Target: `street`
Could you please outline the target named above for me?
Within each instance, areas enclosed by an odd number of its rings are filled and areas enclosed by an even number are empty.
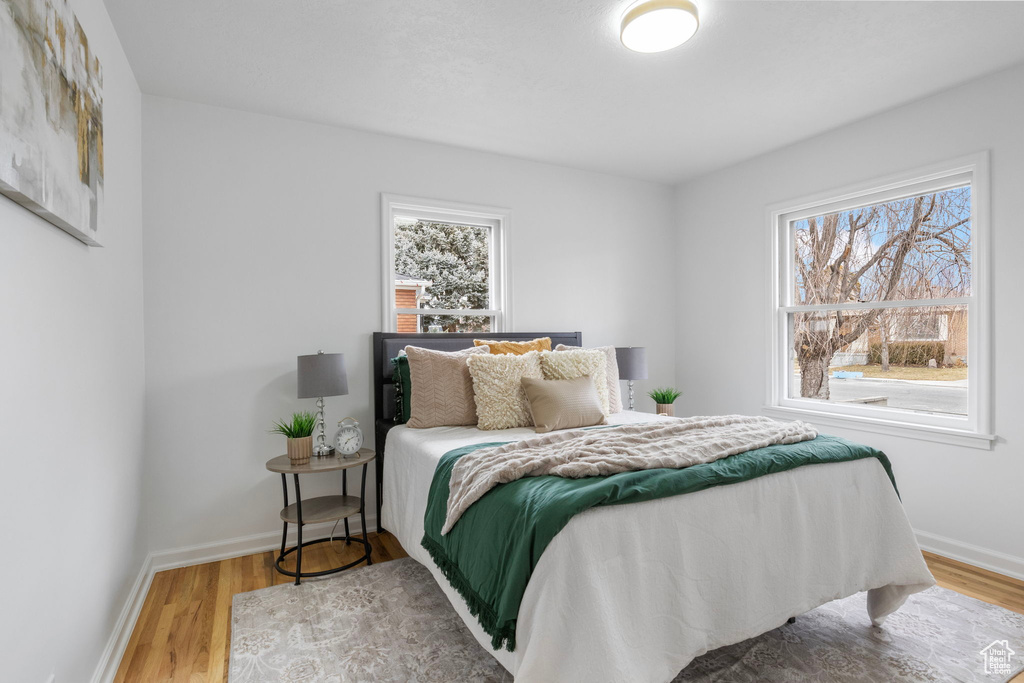
[[[842,379],[830,378],[829,383],[831,401],[838,401],[883,396],[887,398],[887,406],[896,408],[962,415],[967,415],[968,401],[967,380],[940,382],[874,379],[863,378],[855,379]],[[799,388],[799,374],[793,376],[793,387]]]

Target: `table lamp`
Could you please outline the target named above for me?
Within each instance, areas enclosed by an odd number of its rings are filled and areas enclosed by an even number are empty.
[[[298,398],[317,398],[317,441],[312,453],[318,457],[330,456],[335,449],[325,441],[324,396],[348,395],[347,377],[344,361],[344,354],[338,353],[325,354],[322,350],[314,355],[306,355],[297,357]]]
[[[629,411],[634,410],[634,399],[633,380],[648,379],[648,373],[645,347],[616,347],[616,358],[620,379],[628,380],[629,402]]]

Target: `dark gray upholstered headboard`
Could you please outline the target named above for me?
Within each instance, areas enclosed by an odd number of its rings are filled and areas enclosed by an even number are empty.
[[[394,426],[395,406],[395,391],[392,380],[393,368],[389,360],[398,355],[398,351],[408,345],[444,351],[455,351],[473,346],[473,340],[479,338],[510,341],[527,341],[540,337],[551,337],[552,350],[559,344],[570,346],[582,346],[582,332],[524,333],[390,333],[375,332],[372,337],[373,353],[373,372],[377,485],[377,518],[378,532],[384,531],[381,525],[381,509],[384,449],[387,432]]]

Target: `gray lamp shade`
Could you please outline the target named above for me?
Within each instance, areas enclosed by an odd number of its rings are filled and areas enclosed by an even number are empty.
[[[640,380],[648,378],[648,371],[645,347],[616,347],[616,359],[619,371],[619,378],[625,380]]]
[[[348,394],[347,375],[344,362],[344,354],[338,353],[328,354],[322,353],[311,355],[298,356],[297,361],[298,391],[298,398],[316,398],[330,396],[344,395]]]

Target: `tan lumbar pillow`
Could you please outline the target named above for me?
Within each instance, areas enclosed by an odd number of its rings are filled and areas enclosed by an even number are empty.
[[[482,346],[465,349],[457,352],[445,352],[410,346],[406,346],[405,352],[408,359],[412,392],[410,404],[410,416],[406,424],[412,428],[471,425],[477,423],[476,407],[472,381],[466,359],[472,355],[485,355],[489,353],[488,347]]]
[[[531,351],[522,355],[502,355],[484,354],[468,356],[467,362],[473,383],[479,430],[492,430],[531,426],[532,420],[522,382],[524,378],[543,379],[538,351]]]
[[[529,408],[537,433],[605,424],[606,420],[593,380],[588,376],[573,379],[557,380],[543,380],[524,378],[522,384],[529,403]]]
[[[542,337],[527,341],[522,342],[512,341],[503,341],[474,339],[474,345],[479,346],[487,346],[492,354],[506,354],[521,355],[531,351],[551,351],[551,341],[550,337]]]
[[[573,379],[586,376],[590,377],[595,386],[604,414],[610,414],[606,365],[606,356],[602,351],[594,350],[575,349],[563,351],[541,353],[540,358],[544,379]]]
[[[609,405],[609,409],[610,413],[615,413],[622,412],[623,408],[621,397],[621,391],[618,366],[616,354],[614,346],[604,346],[588,349],[605,353],[606,359],[606,369]],[[579,350],[580,347],[576,347],[559,344],[555,350],[559,352],[566,351]]]

